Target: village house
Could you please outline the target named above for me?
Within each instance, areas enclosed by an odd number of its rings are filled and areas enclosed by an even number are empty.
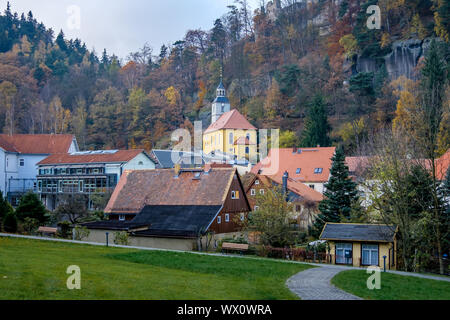
[[[353,157],[346,157],[346,164],[349,169],[349,175],[352,179],[352,180],[358,184],[358,190],[361,201],[361,205],[367,208],[373,203],[371,199],[372,195],[370,186],[376,184],[378,181],[371,181],[367,180],[367,172],[371,165],[371,158],[367,156],[355,156]],[[450,148],[446,153],[439,158],[435,160],[436,178],[438,182],[443,183],[448,173],[450,165]],[[408,161],[413,165],[419,165],[428,170],[431,175],[432,165],[431,160],[421,159],[409,159]]]
[[[398,229],[396,226],[385,225],[365,224],[327,223],[324,227],[320,239],[327,241],[328,247],[328,262],[332,264],[345,265],[349,265],[357,267],[377,266],[383,269],[385,266],[387,270],[395,270],[397,266],[397,243],[396,236]]]
[[[173,169],[163,169],[136,171],[125,171],[111,197],[105,211],[109,218],[108,221],[96,222],[85,224],[90,230],[89,241],[100,242],[105,242],[106,231],[112,235],[116,230],[124,231],[129,233],[131,245],[165,249],[186,250],[214,247],[221,238],[238,233],[241,229],[240,221],[244,220],[250,210],[249,204],[241,181],[236,169],[222,165],[208,165],[200,169],[193,168],[189,169],[177,167]]]
[[[323,195],[304,184],[296,181],[289,177],[287,171],[281,180],[276,176],[271,176],[257,175],[250,173],[246,176],[245,189],[251,208],[255,211],[259,209],[257,205],[257,200],[258,195],[263,195],[270,190],[273,186],[282,186],[284,192],[287,196],[287,201],[291,203],[293,207],[292,217],[300,230],[307,231],[308,227],[312,225],[318,212],[318,203],[324,199]]]
[[[217,152],[233,155],[236,160],[244,160],[254,165],[258,161],[257,134],[257,128],[250,124],[246,118],[236,109],[231,110],[231,106],[226,94],[222,81],[217,88],[217,96],[212,105],[211,125],[206,130],[203,135],[203,152],[208,155]]]
[[[12,134],[14,135],[0,134],[0,189],[9,202],[14,206],[18,205],[18,201],[23,194],[29,191],[34,191],[36,187],[36,177],[37,173],[36,168],[37,163],[52,154],[72,152],[78,151],[78,145],[75,136],[63,134],[59,135],[51,134]]]
[[[324,193],[324,185],[328,182],[330,175],[330,171],[332,164],[332,159],[337,148],[333,147],[325,148],[318,147],[314,148],[297,148],[271,149],[267,157],[253,167],[250,173],[261,175],[272,176],[280,180],[286,171],[292,181],[303,183],[312,189],[322,194]]]
[[[87,205],[89,209],[92,209],[91,195],[112,193],[120,177],[125,170],[146,170],[155,168],[155,163],[145,151],[141,149],[135,150],[116,150],[94,151],[75,152],[54,154],[37,163],[37,170],[38,170],[36,191],[40,196],[42,201],[49,210],[53,210],[57,208],[62,196],[76,194],[85,195],[87,199]]]

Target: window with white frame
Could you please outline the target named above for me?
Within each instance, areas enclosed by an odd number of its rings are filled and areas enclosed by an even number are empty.
[[[119,221],[125,221],[126,219],[125,215],[119,215]]]
[[[255,211],[259,210],[259,206],[255,206],[254,208],[254,212]]]
[[[19,159],[19,165],[22,167],[24,167],[25,163],[25,160],[23,159]]]
[[[263,195],[264,195],[265,191],[264,189],[260,189],[260,194]]]
[[[239,199],[239,191],[232,191],[231,193],[231,197],[234,201],[235,200]]]
[[[229,214],[225,214],[225,222],[230,222],[230,215]]]
[[[260,184],[259,180],[255,180],[255,185],[259,185]]]
[[[322,174],[323,170],[323,168],[315,168],[314,173],[315,174]]]
[[[221,216],[218,216],[217,219],[217,223],[220,224],[221,224]]]
[[[336,243],[336,264],[350,264],[350,266],[353,262],[353,258],[352,260],[353,254],[353,247],[351,243]]]
[[[251,189],[251,195],[254,196],[256,195],[256,190],[255,189]]]
[[[245,217],[245,214],[243,213],[241,213],[240,216],[241,221],[244,221]]]
[[[379,259],[378,252],[379,248],[377,244],[363,244],[362,247],[362,265],[369,266],[378,266],[379,264]]]

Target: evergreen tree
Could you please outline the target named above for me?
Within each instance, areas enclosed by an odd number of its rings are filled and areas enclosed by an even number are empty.
[[[2,192],[0,190],[0,229],[1,231],[1,226],[3,221],[7,215],[14,212],[13,208],[3,196]]]
[[[211,40],[212,43],[215,51],[216,58],[220,59],[222,65],[223,65],[224,53],[226,45],[226,31],[221,19],[217,19],[214,24],[214,28],[212,29]]]
[[[39,199],[35,193],[29,192],[23,196],[20,200],[19,205],[16,210],[17,217],[20,221],[24,221],[26,217],[31,218],[38,220],[41,224],[45,223],[48,219],[47,210]]]
[[[301,144],[302,147],[316,147],[318,144],[322,147],[328,147],[332,144],[328,134],[331,130],[331,126],[328,122],[326,107],[325,101],[321,95],[316,95],[310,105],[308,115],[305,121],[305,127],[302,133],[302,137]]]
[[[68,47],[64,38],[64,34],[62,30],[61,30],[57,37],[55,42],[63,52],[67,52],[68,51]]]
[[[9,212],[5,217],[3,221],[4,230],[9,233],[16,233],[17,231],[17,219],[15,214],[13,213],[15,212]]]
[[[352,207],[359,197],[358,196],[356,185],[349,177],[349,173],[348,168],[345,164],[345,157],[343,149],[339,148],[332,159],[333,163],[330,171],[331,176],[327,184],[325,184],[326,191],[324,193],[325,198],[319,205],[320,213],[314,224],[312,232],[313,236],[318,237],[320,234],[326,222],[338,223],[343,219],[349,219],[352,211]]]

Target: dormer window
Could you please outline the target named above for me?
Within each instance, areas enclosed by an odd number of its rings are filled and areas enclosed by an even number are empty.
[[[322,174],[323,172],[323,168],[317,168],[314,170],[314,174]]]
[[[125,221],[126,220],[125,215],[119,215],[119,221]]]

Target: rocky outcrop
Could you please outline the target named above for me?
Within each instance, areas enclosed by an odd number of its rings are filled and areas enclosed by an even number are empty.
[[[405,76],[410,79],[417,79],[418,77],[417,66],[421,58],[424,57],[432,39],[428,38],[424,40],[415,39],[401,40],[393,42],[391,49],[391,52],[380,59],[384,64],[390,80],[394,80],[401,76]],[[355,72],[377,72],[382,64],[374,58],[357,56],[355,67]]]

